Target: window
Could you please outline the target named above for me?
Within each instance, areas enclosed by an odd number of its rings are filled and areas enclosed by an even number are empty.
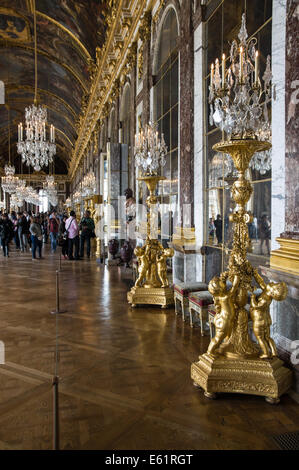
[[[166,157],[166,164],[162,172],[166,180],[160,183],[159,193],[161,197],[161,202],[176,205],[178,192],[178,183],[179,133],[179,60],[177,47],[178,29],[178,25],[175,11],[171,8],[166,15],[163,23],[158,54],[156,80],[154,91],[154,120],[157,121],[160,134],[164,134],[165,141],[168,148],[168,153]]]
[[[206,172],[205,179],[206,201],[206,219],[205,242],[207,247],[206,268],[206,281],[226,268],[233,242],[233,225],[229,220],[229,215],[236,209],[231,194],[231,188],[237,176],[231,158],[217,153],[212,149],[214,144],[222,140],[222,134],[215,126],[211,126],[209,121],[208,90],[210,79],[209,74],[205,79],[206,100],[205,125],[205,152]],[[211,64],[217,57],[221,58],[223,51],[228,57],[230,45],[233,39],[237,37],[241,22],[241,18],[246,6],[247,29],[249,37],[255,36],[258,42],[257,47],[260,52],[260,62],[262,74],[265,68],[267,55],[271,54],[272,1],[266,0],[254,0],[249,2],[237,0],[223,0],[211,13],[206,24],[206,41],[207,47],[206,70],[210,69]],[[266,233],[265,226],[271,223],[271,169],[261,170],[249,168],[247,177],[253,184],[253,194],[246,209],[251,212],[254,218],[254,222],[248,226],[250,236],[252,243],[252,252],[247,254],[254,267],[266,261],[270,252],[270,230]]]

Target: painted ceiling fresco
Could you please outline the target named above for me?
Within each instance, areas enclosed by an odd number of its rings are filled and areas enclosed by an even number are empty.
[[[75,125],[81,106],[82,96],[90,89],[90,78],[87,65],[91,59],[95,59],[95,49],[104,45],[106,26],[105,18],[109,8],[109,1],[99,0],[78,1],[70,0],[36,0],[37,24],[38,76],[38,102],[46,106],[48,111],[48,122],[56,127],[57,159],[56,169],[61,172],[67,172],[73,146],[77,137]],[[17,163],[19,159],[16,150],[17,126],[20,121],[24,121],[24,108],[34,102],[34,49],[32,0],[0,0],[0,79],[6,84],[5,105],[0,105],[0,167],[8,160],[8,105],[10,109],[11,159]]]

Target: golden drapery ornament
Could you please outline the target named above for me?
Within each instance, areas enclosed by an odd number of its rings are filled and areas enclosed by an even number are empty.
[[[213,295],[216,313],[215,318],[215,334],[210,343],[207,353],[199,357],[199,361],[191,365],[191,376],[195,385],[204,389],[207,397],[214,398],[216,393],[226,392],[233,393],[245,393],[265,396],[270,403],[277,403],[281,395],[287,391],[291,384],[291,373],[277,357],[276,345],[270,335],[271,316],[269,311],[272,300],[280,301],[285,299],[287,295],[287,288],[285,283],[271,283],[267,285],[257,271],[247,259],[247,251],[250,246],[250,241],[247,224],[252,221],[252,217],[246,211],[246,206],[252,194],[252,185],[246,178],[245,174],[254,153],[270,149],[271,143],[246,139],[217,143],[213,148],[216,151],[231,155],[238,172],[238,178],[232,186],[232,195],[236,205],[236,212],[230,216],[230,222],[234,223],[234,232],[233,247],[227,271],[212,279],[209,284],[209,291]],[[250,315],[253,325],[253,331],[259,344],[254,343],[249,337],[248,326],[249,316],[245,308],[250,295]],[[261,295],[257,296],[253,293],[255,288],[253,281],[262,289]],[[227,280],[232,284],[229,288]]]
[[[171,247],[165,249],[157,239],[157,234],[153,228],[153,224],[155,216],[154,209],[157,203],[157,199],[155,192],[157,184],[165,178],[160,176],[150,175],[138,179],[145,182],[148,188],[150,193],[147,199],[147,204],[149,208],[147,216],[147,237],[144,247],[136,247],[135,252],[138,262],[138,277],[134,286],[128,294],[128,302],[134,307],[139,304],[161,305],[162,308],[166,308],[174,303],[174,297],[172,289],[169,286],[169,281],[167,277],[167,258],[174,257],[174,251]]]

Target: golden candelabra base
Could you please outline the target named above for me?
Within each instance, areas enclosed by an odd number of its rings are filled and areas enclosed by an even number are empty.
[[[191,364],[191,377],[195,386],[202,388],[208,398],[215,398],[217,393],[237,393],[264,396],[267,402],[274,404],[278,403],[280,396],[287,392],[291,385],[292,379],[292,374],[290,370],[283,366],[283,362],[276,357],[271,359],[261,359],[257,357],[232,359],[221,355],[213,357],[208,354],[204,354],[199,357],[199,361]]]
[[[278,403],[280,396],[290,388],[292,380],[292,374],[277,357],[278,352],[274,341],[271,337],[271,326],[272,322],[270,308],[272,301],[284,301],[287,295],[287,285],[283,282],[276,283],[272,282],[267,284],[247,258],[247,252],[251,246],[248,230],[248,223],[252,222],[252,216],[247,212],[246,207],[253,191],[252,185],[246,176],[250,161],[255,152],[260,152],[268,149],[272,146],[267,142],[248,139],[237,139],[232,141],[216,144],[213,149],[220,152],[230,154],[238,171],[238,178],[234,183],[231,190],[236,207],[229,220],[234,224],[234,235],[233,246],[226,271],[215,277],[210,281],[208,289],[213,296],[216,311],[214,320],[215,334],[211,339],[207,352],[199,358],[199,362],[192,363],[191,374],[194,384],[203,388],[207,397],[213,398],[216,393],[239,393],[265,396],[270,403]],[[258,344],[254,343],[249,336],[248,323],[250,318],[252,325],[252,329]],[[262,290],[258,296],[254,292],[257,286]],[[250,297],[249,315],[245,307]]]
[[[158,182],[166,178],[155,175],[149,175],[138,179],[145,182],[150,193],[147,199],[147,204],[149,208],[147,219],[147,238],[143,247],[136,247],[134,251],[138,261],[138,276],[135,285],[127,295],[128,302],[133,307],[140,305],[160,305],[163,309],[174,304],[174,295],[173,291],[169,286],[169,281],[167,275],[167,259],[174,255],[174,250],[171,248],[164,248],[158,240],[156,230],[152,233],[151,223],[153,222],[153,209],[157,202],[157,198],[154,193],[156,187]]]
[[[128,302],[132,307],[136,307],[138,305],[159,305],[163,308],[167,309],[166,308],[174,304],[174,296],[172,288],[166,287],[149,288],[143,287],[136,287],[135,285],[127,295]]]

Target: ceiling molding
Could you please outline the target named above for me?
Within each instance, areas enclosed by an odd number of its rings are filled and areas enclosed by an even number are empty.
[[[130,11],[130,17],[128,22],[124,23],[122,18],[124,1],[120,0],[114,14],[113,22],[109,28],[106,42],[103,47],[102,52],[95,77],[92,84],[91,91],[75,146],[70,167],[70,176],[73,178],[93,132],[97,122],[102,113],[104,107],[122,66],[137,29],[141,18],[147,6],[148,0],[141,0],[137,2],[132,0],[129,7],[124,10]],[[122,33],[122,28],[124,24],[127,29],[123,34],[123,46],[117,58],[113,58],[111,65],[109,61],[111,53],[110,48],[114,45],[116,27],[120,27]],[[104,75],[110,65],[110,69],[107,79],[109,80],[104,92],[101,96],[99,88],[100,83],[104,81]]]
[[[38,88],[37,90],[38,94],[45,94],[51,96],[55,98],[63,104],[71,113],[74,117],[75,120],[77,118],[77,114],[75,111],[65,100],[54,93],[44,89]],[[7,84],[5,82],[6,91],[9,92],[17,90],[25,90],[32,91],[33,97],[34,95],[34,87],[29,85],[25,85]],[[32,101],[33,103],[33,98]]]
[[[57,109],[52,107],[47,104],[42,105],[46,107],[46,108],[62,117],[71,126],[74,131],[75,134],[77,134],[75,123],[70,120],[65,114],[61,114]],[[27,99],[29,100],[24,99],[20,98],[22,99],[14,99],[13,104],[13,105],[18,104],[23,105],[24,107],[29,104],[30,105],[31,104],[31,100]],[[13,110],[17,112],[22,112],[20,113],[24,114],[24,108],[22,111],[19,109],[10,105],[10,110]]]
[[[39,16],[51,22],[57,26],[69,35],[72,39],[74,41],[78,44],[80,48],[84,53],[85,58],[90,59],[92,58],[90,54],[86,48],[82,43],[70,30],[54,19],[43,13],[39,11],[36,11],[37,16]]]
[[[37,53],[45,57],[49,60],[56,63],[69,72],[73,75],[73,76],[78,82],[83,89],[85,93],[88,91],[88,85],[87,87],[79,76],[70,66],[65,63],[64,63],[52,55],[46,52],[39,49],[37,49]],[[0,48],[4,49],[10,47],[10,48],[14,48],[14,47],[34,52],[34,48],[33,47],[13,40],[9,41],[1,38],[0,41]],[[33,60],[34,62],[34,58],[33,56]]]

